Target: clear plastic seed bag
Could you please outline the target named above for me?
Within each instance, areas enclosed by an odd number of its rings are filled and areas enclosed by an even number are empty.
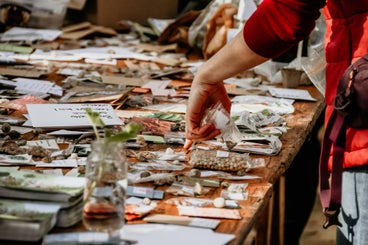
[[[225,109],[222,104],[223,103],[217,103],[214,107],[208,110],[202,121],[202,125],[207,124],[213,124],[216,128],[217,129],[221,130],[221,137],[226,144],[227,148],[230,150],[237,145],[237,143],[241,141],[242,137],[241,133],[235,123],[231,118],[229,114]]]
[[[252,160],[249,154],[242,154],[234,152],[223,151],[219,150],[205,150],[197,149],[192,151],[190,157],[189,163],[195,168],[204,169],[218,170],[223,171],[236,171],[246,169],[248,169],[251,165]]]

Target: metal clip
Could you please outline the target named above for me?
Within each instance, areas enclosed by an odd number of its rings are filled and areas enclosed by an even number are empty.
[[[342,225],[339,221],[338,219],[338,215],[340,211],[340,209],[334,210],[329,211],[327,208],[323,210],[323,212],[325,216],[325,223],[323,224],[323,228],[326,229],[331,226],[334,225],[336,225],[342,227]]]

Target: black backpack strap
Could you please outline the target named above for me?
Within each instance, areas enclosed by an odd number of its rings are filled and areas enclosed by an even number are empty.
[[[334,110],[327,125],[323,141],[319,168],[320,196],[321,203],[326,219],[326,221],[322,227],[327,228],[332,225],[337,225],[341,226],[341,224],[338,220],[338,216],[341,204],[341,192],[342,176],[344,156],[346,132],[346,127],[345,118]],[[333,145],[333,153],[331,177],[331,187],[330,184],[330,173],[328,167],[328,162],[331,149]]]

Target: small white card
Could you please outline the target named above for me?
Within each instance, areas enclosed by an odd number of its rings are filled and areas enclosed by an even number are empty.
[[[58,150],[60,149],[55,139],[47,139],[43,140],[37,140],[27,141],[27,142],[26,146],[28,147],[39,146],[46,149],[54,150]]]
[[[185,206],[178,206],[179,215],[189,216],[204,217],[217,218],[236,219],[240,219],[242,218],[240,214],[239,210],[232,209],[216,208],[199,207]]]
[[[209,228],[214,229],[219,225],[220,221],[216,219],[199,218],[182,216],[171,215],[161,214],[153,214],[143,219],[145,220],[145,221],[153,223],[161,223],[181,225],[197,227]]]
[[[27,108],[31,122],[33,127],[46,128],[52,129],[53,128],[83,128],[92,126],[87,117],[86,109],[89,108],[94,112],[98,112],[102,120],[106,126],[119,125],[123,124],[117,115],[111,105],[107,104],[27,104]]]
[[[144,88],[150,88],[153,95],[156,96],[169,96],[169,95],[173,96],[176,94],[174,89],[166,89],[166,88],[171,81],[172,80],[167,80],[163,81],[159,80],[151,80],[141,87]]]
[[[36,167],[68,167],[74,168],[78,167],[78,163],[76,159],[67,159],[63,160],[54,160],[50,163],[45,163],[41,162],[36,164]]]
[[[270,87],[269,90],[272,96],[277,97],[292,99],[300,100],[315,101],[316,101],[316,99],[312,97],[308,91],[306,90],[299,89],[281,88],[276,88]]]

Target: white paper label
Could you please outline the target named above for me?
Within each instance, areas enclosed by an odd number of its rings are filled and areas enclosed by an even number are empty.
[[[216,153],[216,157],[221,158],[225,158],[229,157],[229,152],[227,151],[217,151]]]

